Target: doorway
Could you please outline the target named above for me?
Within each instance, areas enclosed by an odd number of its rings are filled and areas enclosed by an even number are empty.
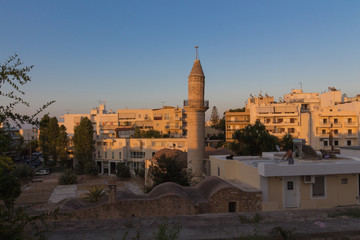
[[[295,208],[299,207],[300,187],[299,181],[299,177],[284,177],[283,180],[283,186],[284,198],[283,196],[284,204],[284,208]]]

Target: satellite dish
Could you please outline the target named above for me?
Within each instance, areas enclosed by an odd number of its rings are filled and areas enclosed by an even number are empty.
[[[276,148],[278,152],[280,152],[280,148],[277,144],[276,147]]]

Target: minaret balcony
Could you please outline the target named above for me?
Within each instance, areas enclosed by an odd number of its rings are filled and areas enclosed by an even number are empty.
[[[207,100],[202,100],[204,101],[198,100],[190,100],[186,99],[185,101],[184,99],[184,105],[182,105],[186,108],[203,108],[207,110],[209,107],[209,101]]]

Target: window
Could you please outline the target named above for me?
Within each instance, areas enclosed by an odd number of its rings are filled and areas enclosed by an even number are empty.
[[[114,152],[112,152],[112,159],[114,159]]]
[[[107,158],[107,152],[105,152],[104,155],[105,158]]]
[[[322,134],[326,134],[326,130],[324,128],[322,131]]]
[[[122,157],[122,152],[119,152],[119,158],[121,161]]]
[[[326,124],[327,123],[327,119],[323,119],[323,123]]]
[[[287,190],[294,190],[294,185],[293,181],[288,181],[287,184]]]
[[[312,185],[312,197],[325,197],[325,177],[323,176],[315,176],[315,181]]]
[[[334,145],[336,146],[340,145],[339,144],[338,140],[334,140]]]
[[[271,119],[266,119],[266,123],[270,123]]]
[[[295,119],[294,118],[290,118],[290,123],[295,123]]]
[[[145,152],[133,152],[132,150],[131,154],[131,158],[144,158],[145,156]]]
[[[352,133],[352,129],[348,129],[348,134],[351,135]]]
[[[352,118],[348,118],[347,122],[350,123],[352,123]]]
[[[277,123],[282,123],[283,121],[282,117],[281,119],[280,117],[278,120],[277,118]]]
[[[295,133],[295,128],[288,128],[288,133]]]
[[[334,123],[338,123],[338,119],[336,117],[334,120]]]
[[[98,153],[98,158],[101,158],[101,155],[99,150]]]
[[[352,141],[351,140],[347,140],[347,146],[351,146],[352,145]]]
[[[348,184],[348,179],[346,178],[342,178],[341,180],[341,184]]]
[[[169,114],[167,112],[164,117],[165,120],[169,120],[170,118],[169,119]]]
[[[324,140],[326,141],[323,141],[323,145],[326,146],[328,146],[328,141]]]
[[[107,142],[103,142],[103,146],[107,146],[108,145]]]
[[[335,129],[334,132],[334,134],[338,134],[338,129]]]

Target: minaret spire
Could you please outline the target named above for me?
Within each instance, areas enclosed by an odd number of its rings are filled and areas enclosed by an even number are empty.
[[[197,45],[195,46],[196,52],[196,61],[198,58],[198,50],[199,46]]]

